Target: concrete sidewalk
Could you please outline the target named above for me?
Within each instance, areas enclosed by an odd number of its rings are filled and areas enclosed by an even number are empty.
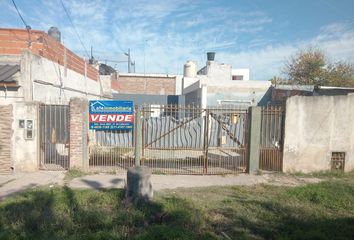
[[[228,175],[224,176],[210,175],[203,176],[187,175],[152,175],[151,179],[154,191],[157,191],[165,189],[186,188],[194,187],[217,186],[242,185],[252,185],[260,183],[265,183],[269,181],[269,175],[258,176],[246,174],[242,174],[238,175]],[[111,175],[102,174],[94,175],[89,175],[71,180],[68,184],[69,187],[74,188],[90,189],[113,188],[124,188],[126,181],[126,173],[119,173],[121,174]]]
[[[63,171],[35,171],[37,172],[23,173],[19,173],[12,175],[0,175],[0,199],[1,199],[15,193],[40,186],[49,185],[63,185],[64,183],[63,178],[64,180],[65,172]]]
[[[0,175],[0,199],[15,193],[40,186],[46,186],[55,185],[64,186],[64,184],[72,188],[81,189],[99,189],[124,188],[126,184],[126,172],[121,172],[113,175],[104,173],[91,175],[75,178],[67,182],[64,181],[66,171],[36,171],[38,172],[26,173],[21,173],[14,175]],[[321,179],[313,178],[305,178],[293,176],[272,174],[255,175],[243,174],[237,175],[227,175],[223,176],[217,175],[152,175],[151,179],[154,191],[158,191],[166,189],[187,188],[196,187],[219,186],[224,186],[241,185],[246,186],[264,183],[280,186],[296,186],[309,183],[313,183],[321,181]]]
[[[83,189],[95,189],[124,188],[126,184],[126,172],[122,172],[114,175],[106,174],[100,174],[88,175],[76,178],[64,183],[65,171],[36,171],[38,172],[24,173],[20,173],[13,175],[0,175],[0,199],[1,199],[15,193],[40,186],[58,185],[62,186],[65,184],[72,188]],[[214,175],[208,176],[182,175],[152,175],[152,183],[154,191],[157,191],[165,189],[186,188],[193,187],[216,186],[239,185],[251,185],[261,183],[265,183],[269,181],[270,177],[266,175],[259,176],[244,174],[234,175],[218,176]]]

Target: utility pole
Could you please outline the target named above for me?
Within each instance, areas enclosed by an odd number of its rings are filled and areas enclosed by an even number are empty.
[[[131,73],[131,60],[130,51],[130,47],[128,50],[128,53],[124,53],[128,58],[128,73]]]
[[[132,61],[133,71],[134,74],[135,72],[135,61],[136,60]]]

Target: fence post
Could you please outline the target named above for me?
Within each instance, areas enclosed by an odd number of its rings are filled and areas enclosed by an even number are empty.
[[[69,152],[70,164],[70,168],[79,168],[85,171],[88,169],[89,162],[88,149],[88,100],[81,98],[71,98],[69,105],[70,120],[69,141],[70,145]]]
[[[260,144],[261,112],[261,107],[250,107],[249,110],[249,143],[248,148],[249,152],[248,157],[249,155],[248,164],[248,170],[250,174],[254,174],[259,168],[260,148]]]
[[[135,134],[135,166],[140,166],[141,155],[142,145],[142,124],[141,111],[142,110],[137,107],[136,109],[135,116],[135,130],[134,128]]]

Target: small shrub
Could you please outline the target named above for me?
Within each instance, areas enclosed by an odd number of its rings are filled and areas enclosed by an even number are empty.
[[[76,168],[72,168],[72,169],[67,170],[67,172],[66,172],[64,180],[67,181],[69,181],[75,178],[81,177],[87,175],[87,173],[86,173],[81,170]]]

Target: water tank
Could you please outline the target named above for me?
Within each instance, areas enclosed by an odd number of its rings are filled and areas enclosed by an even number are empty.
[[[61,42],[61,34],[58,28],[56,27],[50,27],[50,29],[48,31],[48,35],[50,36],[59,42]]]
[[[215,52],[207,52],[207,61],[214,61],[215,57]]]
[[[188,61],[184,64],[184,77],[188,77],[192,78],[196,77],[197,67],[195,62],[190,60]]]

